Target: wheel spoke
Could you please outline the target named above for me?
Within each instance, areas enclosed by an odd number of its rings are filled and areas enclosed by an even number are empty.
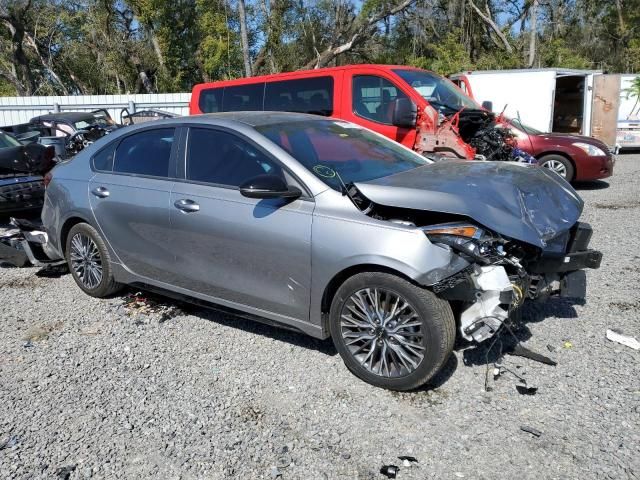
[[[407,300],[395,292],[377,287],[370,287],[354,292],[343,305],[340,317],[340,325],[343,344],[358,363],[369,372],[382,377],[403,377],[415,371],[423,360],[426,348],[422,345],[424,336],[422,331],[423,325],[416,311]]]

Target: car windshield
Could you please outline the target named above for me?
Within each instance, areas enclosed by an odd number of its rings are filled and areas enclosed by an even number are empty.
[[[480,108],[475,101],[460,91],[453,83],[442,77],[436,74],[420,70],[396,69],[394,71],[398,76],[412,88],[418,92],[421,96],[435,108],[448,114],[458,111],[463,108],[469,108],[476,109]]]
[[[341,180],[346,184],[366,181],[413,169],[430,163],[427,159],[396,143],[382,136],[353,124],[347,122],[328,120],[312,120],[277,124],[255,127],[259,132],[284,149],[316,176],[336,191],[341,189]]]
[[[96,114],[86,117],[88,118],[78,121],[74,122],[74,126],[76,130],[80,130],[85,129],[92,126],[108,127],[114,123],[105,116],[101,114]]]
[[[508,122],[514,127],[528,134],[538,135],[543,133],[543,132],[528,125],[524,124],[518,119],[512,118],[514,119],[508,119]]]
[[[0,148],[6,148],[20,146],[21,144],[16,139],[11,136],[4,133],[0,133]]]

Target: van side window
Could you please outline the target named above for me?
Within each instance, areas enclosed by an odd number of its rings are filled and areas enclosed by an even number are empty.
[[[222,111],[226,112],[231,111],[260,111],[263,109],[264,89],[264,82],[257,84],[253,84],[225,87],[222,105]]]
[[[161,128],[148,130],[133,134],[123,139],[117,147],[113,171],[117,172],[160,177],[168,177],[169,166],[174,136],[174,128]]]
[[[353,111],[356,115],[373,121],[379,123],[392,125],[394,101],[399,98],[408,98],[405,94],[389,81],[380,77],[369,75],[361,75],[359,76],[354,76],[352,84],[352,105]]]
[[[200,110],[204,113],[213,113],[222,111],[223,92],[223,88],[213,88],[201,90],[198,105]]]
[[[329,116],[333,114],[333,78],[329,76],[283,81],[267,82],[265,90],[265,95],[264,110],[309,113],[318,115]]]
[[[255,176],[264,174],[283,175],[281,167],[261,151],[245,140],[233,134],[215,129],[191,128],[189,132],[186,172],[186,178],[190,180],[234,187],[238,187]]]

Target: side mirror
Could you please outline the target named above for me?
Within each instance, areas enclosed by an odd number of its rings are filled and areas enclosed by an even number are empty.
[[[250,198],[266,199],[277,198],[295,199],[301,196],[302,192],[297,187],[288,186],[282,177],[276,175],[264,174],[255,177],[249,180],[240,186],[240,193],[244,196]]]
[[[492,110],[493,112],[493,105],[492,101],[483,101],[482,103],[482,107],[491,112]]]
[[[413,128],[416,126],[417,118],[417,105],[407,98],[398,98],[393,101],[393,110],[392,123],[394,126],[401,127]]]

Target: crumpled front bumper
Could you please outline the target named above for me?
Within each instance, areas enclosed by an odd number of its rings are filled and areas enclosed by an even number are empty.
[[[518,308],[527,300],[545,299],[551,296],[560,296],[584,300],[586,296],[586,269],[599,268],[602,258],[601,252],[588,248],[592,232],[590,225],[578,222],[569,233],[567,241],[560,252],[545,252],[534,262],[527,264],[524,275],[515,275],[502,265],[473,265],[453,276],[433,286],[434,292],[446,300],[462,302],[459,325],[460,335],[467,340],[481,342],[495,335],[514,310]]]

